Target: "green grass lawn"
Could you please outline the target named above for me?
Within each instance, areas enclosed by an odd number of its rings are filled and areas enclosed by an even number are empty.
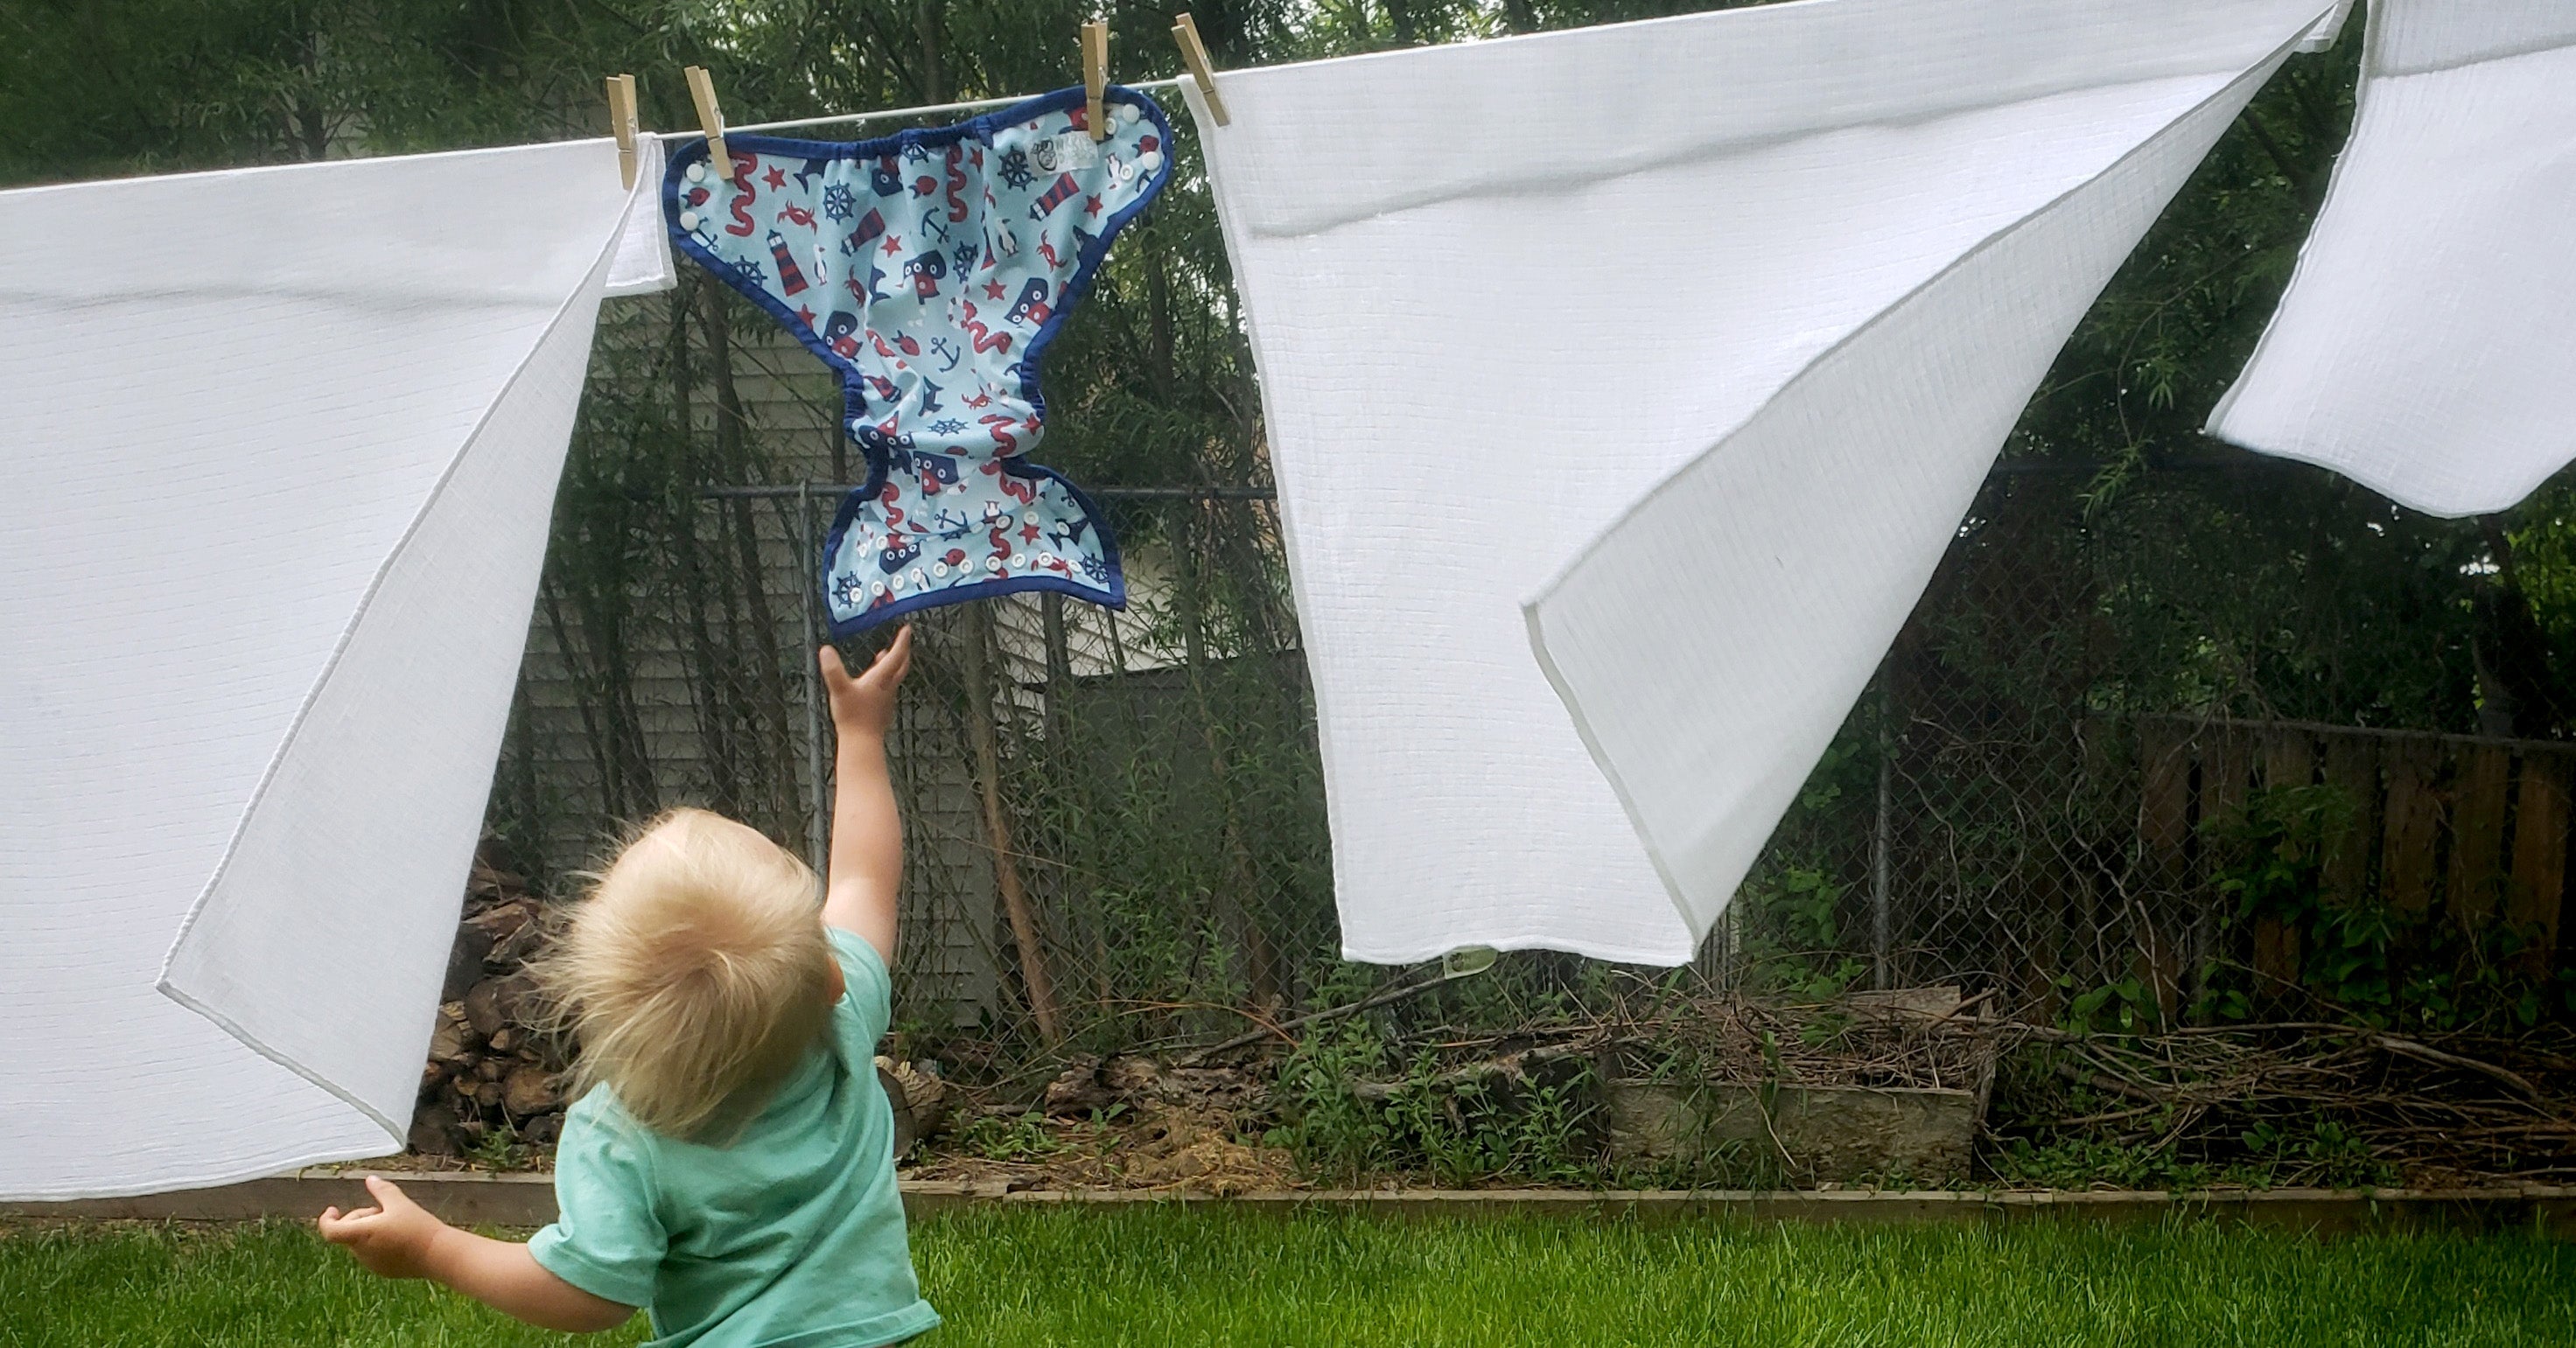
[[[2417,1236],[2314,1240],[2199,1224],[2120,1232],[2073,1224],[1897,1229],[1632,1224],[1539,1219],[1438,1222],[1321,1214],[1292,1219],[1257,1214],[1077,1211],[958,1214],[916,1226],[915,1255],[928,1293],[948,1318],[924,1348],[1050,1344],[1699,1345],[2249,1345],[2576,1344],[2576,1246],[2524,1239]],[[508,1345],[573,1341],[524,1328],[426,1284],[376,1281],[298,1226],[229,1229],[0,1227],[0,1345]],[[641,1319],[592,1343],[632,1343],[644,1338]]]

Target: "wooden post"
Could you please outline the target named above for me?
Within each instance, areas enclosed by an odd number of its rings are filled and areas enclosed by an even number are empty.
[[[969,735],[976,762],[984,830],[1005,915],[1013,933],[1023,985],[1041,1037],[1050,1044],[1061,1039],[1061,1026],[1039,930],[1018,869],[1001,794],[998,734],[992,707],[991,646],[992,615],[988,604],[964,605],[965,650],[961,661]]]
[[[2264,733],[2261,749],[2265,788],[2272,790],[2289,790],[2311,785],[2315,767],[2314,743],[2310,731],[2294,727],[2272,727]],[[2298,928],[2283,922],[2275,915],[2258,918],[2253,928],[2254,960],[2258,973],[2285,986],[2294,986],[2299,982],[2301,961],[2301,934]],[[2285,851],[2295,851],[2299,844],[2287,838],[2282,844]]]
[[[2501,744],[2480,744],[2462,748],[2453,819],[2453,840],[2446,893],[2452,918],[2466,931],[2474,931],[2490,922],[2499,912],[2500,891],[2507,867],[2503,846],[2511,768],[2511,751]]]
[[[2538,979],[2551,974],[2561,924],[2570,814],[2570,757],[2557,750],[2529,752],[2524,758],[2517,798],[2512,880],[2504,918],[2534,942],[2516,958],[2524,973]]]
[[[2327,900],[2348,905],[2366,898],[2370,861],[2379,838],[2375,823],[2382,817],[2379,744],[2375,738],[2355,734],[2328,735],[2323,773],[2325,784],[2337,788],[2348,800],[2352,810],[2349,827],[2328,842],[2320,877]]]
[[[2382,863],[2382,895],[2393,909],[2406,914],[2421,914],[2430,907],[2433,894],[2435,857],[2443,814],[2438,785],[2442,754],[2440,742],[2428,737],[2411,737],[2394,742],[2383,757],[2387,770],[2387,794]]]

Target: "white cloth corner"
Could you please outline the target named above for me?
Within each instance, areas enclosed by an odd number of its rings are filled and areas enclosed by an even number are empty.
[[[2576,171],[2576,4],[2565,0],[2373,0],[2355,126],[2287,292],[2246,370],[2212,414],[2209,432],[2246,448],[2329,467],[2420,511],[2452,517],[2508,509],[2576,455]]]
[[[2336,0],[2334,7],[2300,42],[2295,49],[2298,54],[2320,54],[2333,48],[2339,40],[2350,16],[2353,0]]]
[[[664,175],[666,150],[658,137],[647,135],[638,138],[636,180],[641,189],[633,195],[620,228],[603,292],[610,298],[668,291],[676,286],[677,275],[668,227],[663,219],[657,187]]]
[[[637,194],[620,187],[611,142],[599,141],[70,185],[0,193],[0,403],[11,410],[0,541],[0,869],[0,1198],[53,1199],[194,1187],[400,1147],[504,723],[613,241]]]
[[[1345,954],[1402,963],[1481,943],[1669,965],[1690,958],[1896,631],[2021,406],[2074,321],[2263,75],[2321,20],[2332,0],[1817,0],[1634,24],[1219,75],[1232,124],[1218,127],[1190,90],[1251,335],[1322,741]]]

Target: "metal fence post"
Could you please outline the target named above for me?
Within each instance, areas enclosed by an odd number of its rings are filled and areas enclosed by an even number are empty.
[[[1892,701],[1882,669],[1878,721],[1878,763],[1872,855],[1873,987],[1884,991],[1892,985],[1891,842],[1892,759],[1894,739],[1890,732]]]
[[[814,610],[817,566],[810,481],[800,481],[798,488],[798,554],[801,572],[797,587],[803,634],[802,663],[806,695],[808,783],[811,795],[808,858],[817,876],[827,876],[831,785],[824,747],[824,730],[818,632]]]

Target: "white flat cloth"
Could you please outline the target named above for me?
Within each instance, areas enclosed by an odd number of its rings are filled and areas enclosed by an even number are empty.
[[[1304,640],[1317,697],[1345,954],[1400,963],[1479,943],[1669,965],[1689,959],[1918,594],[2001,439],[2070,326],[2269,66],[2321,20],[2332,0],[1815,0],[1811,2],[1220,75],[1233,123],[1218,127],[1191,91],[1257,360]]]
[[[0,193],[0,405],[10,409],[0,523],[0,1056],[0,1198],[60,1198],[184,1188],[391,1150],[403,1137],[506,714],[612,245],[630,208],[651,212],[651,194],[621,189],[609,141],[61,186]]]
[[[2576,4],[2566,0],[2374,0],[2354,130],[2286,295],[2247,369],[2212,414],[2210,432],[2249,449],[2328,466],[2418,510],[2450,517],[2507,509],[2576,456],[2576,130]]]
[[[668,291],[676,286],[677,277],[669,231],[659,211],[649,206],[628,211],[618,237],[603,291],[608,297],[627,296]],[[665,149],[659,137],[643,136],[637,142],[638,163],[635,176],[650,200],[665,171]]]

